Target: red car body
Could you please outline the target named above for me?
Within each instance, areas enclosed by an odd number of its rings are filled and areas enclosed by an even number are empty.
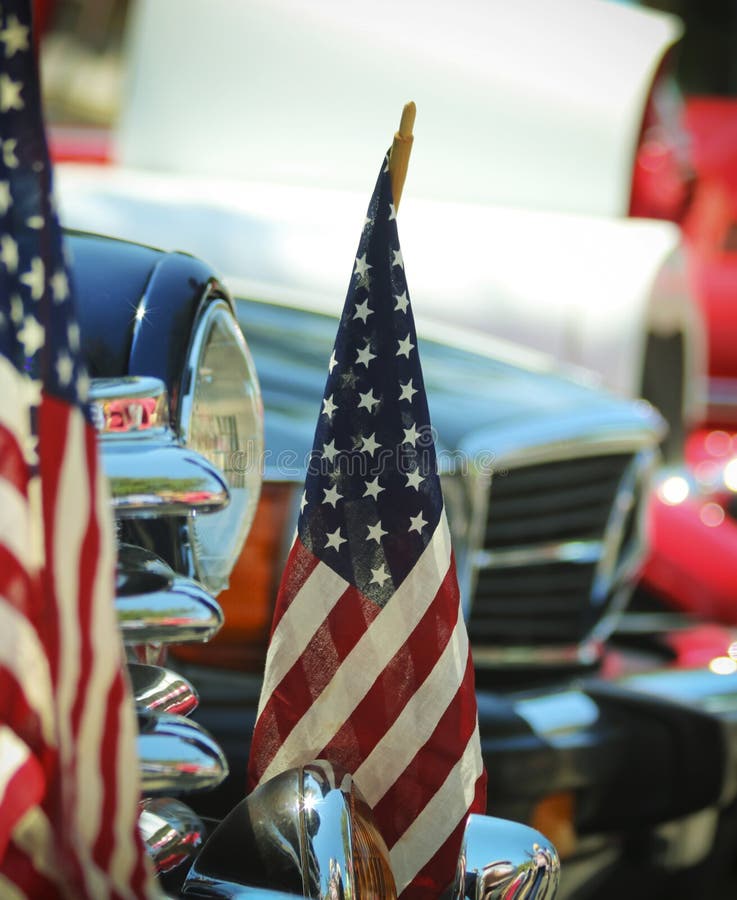
[[[689,436],[685,448],[686,471],[678,475],[666,475],[650,504],[651,551],[644,570],[643,583],[649,593],[659,595],[684,612],[737,625],[737,482],[733,474],[737,471],[737,100],[719,97],[692,97],[685,102],[684,123],[690,139],[690,158],[694,173],[688,210],[682,218],[691,282],[701,308],[707,336],[708,370],[708,401],[706,422]],[[671,170],[661,167],[654,178],[666,194],[671,190]]]

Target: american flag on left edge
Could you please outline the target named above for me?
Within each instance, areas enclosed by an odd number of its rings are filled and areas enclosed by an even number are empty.
[[[100,471],[94,432],[83,409],[88,380],[79,356],[79,339],[59,228],[51,198],[51,171],[42,120],[37,73],[30,37],[30,2],[2,0],[0,14],[0,897],[135,898],[156,895],[137,826],[139,793],[135,747],[135,717],[122,667],[123,657],[113,604],[114,548],[107,491]]]
[[[372,807],[391,854],[392,868],[403,899],[436,897],[452,879],[467,813],[485,811],[486,778],[481,758],[473,670],[445,514],[411,308],[398,239],[388,166],[384,166],[372,197],[330,363],[297,534],[279,589],[249,767],[250,780],[255,785],[290,767],[322,757],[348,770]]]

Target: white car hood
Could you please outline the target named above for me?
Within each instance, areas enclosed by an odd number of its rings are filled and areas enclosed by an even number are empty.
[[[664,52],[681,35],[681,22],[672,16],[597,0],[459,0],[431,4],[423,0],[375,0],[371,4],[326,0],[138,0],[127,38],[128,77],[116,156],[123,165],[365,191],[368,177],[397,125],[403,102],[415,100],[418,108],[415,145],[405,195],[610,215],[627,213],[633,159],[649,87]]]
[[[400,235],[415,315],[426,332],[441,330],[448,340],[454,329],[492,354],[528,364],[536,354],[504,346],[498,339],[516,342],[549,355],[561,363],[590,369],[611,389],[632,397],[638,393],[639,357],[647,330],[655,326],[664,331],[680,327],[692,308],[685,285],[679,295],[679,231],[669,223],[634,220],[618,220],[420,200],[407,196],[400,211]],[[101,167],[60,166],[56,169],[63,225],[197,254],[220,271],[237,295],[340,314],[369,192],[354,193]],[[654,289],[664,268],[672,275],[661,295]]]

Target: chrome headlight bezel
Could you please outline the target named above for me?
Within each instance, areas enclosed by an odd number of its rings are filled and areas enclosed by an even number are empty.
[[[263,456],[263,405],[255,366],[231,304],[226,296],[213,295],[205,298],[195,323],[182,379],[178,410],[177,431],[183,444],[207,459],[219,469],[228,486],[230,497],[229,507],[205,516],[193,511],[188,518],[186,527],[195,577],[215,596],[227,586],[230,573],[240,553],[253,521],[262,480],[261,463]],[[235,354],[228,364],[241,366],[242,383],[243,423],[240,433],[237,425],[228,432],[215,437],[213,447],[203,447],[197,433],[198,393],[206,389],[213,393],[212,385],[223,375],[205,365],[216,332],[227,345],[220,348],[219,361],[229,352]],[[215,552],[214,542],[218,544],[218,564],[206,558]],[[222,417],[232,421],[238,415],[232,411]]]

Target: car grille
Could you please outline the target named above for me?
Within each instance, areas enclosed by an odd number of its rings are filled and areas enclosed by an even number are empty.
[[[533,661],[536,656],[546,661],[574,659],[618,598],[621,603],[625,560],[629,571],[633,558],[639,554],[638,497],[649,454],[614,453],[556,460],[511,468],[492,478],[479,550],[473,556],[472,575],[473,595],[467,624],[477,662]]]

